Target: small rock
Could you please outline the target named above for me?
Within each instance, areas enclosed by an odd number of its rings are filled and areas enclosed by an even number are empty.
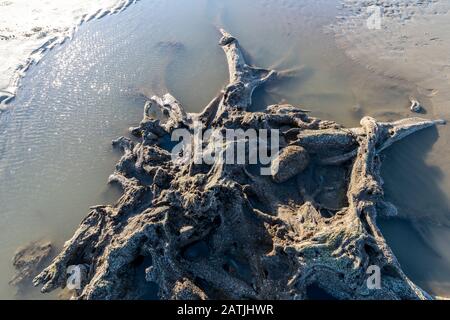
[[[287,147],[280,151],[277,157],[272,161],[271,170],[272,177],[275,182],[280,183],[286,181],[291,178],[300,173],[306,168],[309,163],[309,156],[307,151],[301,146],[292,145]]]
[[[380,201],[377,205],[378,211],[377,209],[378,214],[384,217],[394,217],[398,215],[398,211],[397,209],[392,203],[384,201]]]
[[[421,112],[423,109],[423,108],[419,102],[415,99],[414,98],[410,98],[411,105],[410,106],[410,110],[417,113]]]
[[[53,249],[51,243],[47,241],[35,241],[24,247],[18,249],[15,254],[12,261],[14,267],[17,271],[16,275],[10,280],[9,284],[19,288],[29,285],[34,277],[41,271],[51,254]]]

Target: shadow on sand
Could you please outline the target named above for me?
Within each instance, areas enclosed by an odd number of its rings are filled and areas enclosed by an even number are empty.
[[[435,294],[445,294],[448,290],[450,279],[450,253],[447,242],[450,238],[450,213],[448,196],[441,190],[440,185],[443,175],[439,168],[426,163],[426,157],[439,136],[437,128],[430,128],[397,143],[391,148],[386,151],[382,169],[382,176],[385,181],[384,188],[387,200],[392,202],[398,209],[399,213],[398,217],[391,219],[378,219],[380,228],[388,243],[408,276],[421,287]]]

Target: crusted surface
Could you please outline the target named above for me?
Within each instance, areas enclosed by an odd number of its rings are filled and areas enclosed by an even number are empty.
[[[386,124],[365,116],[361,121],[361,127],[347,129],[331,121],[324,121],[310,117],[302,110],[290,105],[272,105],[263,112],[248,112],[253,89],[271,79],[277,79],[278,72],[247,66],[237,40],[224,30],[220,43],[227,57],[231,83],[199,114],[188,114],[172,96],[154,97],[146,104],[144,118],[139,127],[130,130],[142,139],[137,143],[124,137],[112,142],[125,152],[109,181],[119,183],[125,192],[114,206],[97,206],[91,211],[51,265],[34,279],[35,285],[43,284],[42,292],[47,292],[66,284],[66,266],[77,264],[89,265],[89,272],[77,297],[83,299],[133,299],[146,297],[148,283],[157,284],[159,298],[164,299],[308,299],[310,290],[319,288],[325,294],[340,299],[426,299],[431,297],[407,279],[376,225],[376,215],[394,215],[396,208],[383,200],[382,180],[379,173],[381,162],[379,153],[396,141],[418,130],[440,123],[416,117]],[[250,165],[216,163],[212,165],[194,163],[193,158],[182,164],[172,161],[167,142],[175,128],[191,128],[199,120],[207,128],[280,129],[282,151],[275,161],[284,171],[283,178],[259,175]],[[381,268],[381,289],[368,290],[366,270],[372,264]],[[158,121],[150,116],[155,113],[160,115]]]

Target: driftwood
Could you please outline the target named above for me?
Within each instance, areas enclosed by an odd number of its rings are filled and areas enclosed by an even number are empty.
[[[34,279],[34,285],[43,285],[42,292],[48,292],[66,284],[68,265],[86,265],[89,270],[81,288],[75,293],[78,299],[135,299],[144,297],[149,282],[157,285],[159,299],[309,299],[312,288],[337,299],[426,299],[433,298],[408,279],[387,244],[376,224],[377,215],[395,215],[395,207],[383,199],[380,152],[395,142],[414,132],[443,122],[414,118],[385,124],[367,116],[361,120],[361,127],[347,129],[331,121],[325,121],[308,116],[305,111],[289,105],[272,105],[263,112],[249,112],[253,89],[281,75],[275,71],[252,67],[247,64],[236,39],[222,29],[221,45],[227,57],[231,83],[199,114],[188,114],[171,95],[153,98],[146,104],[144,118],[139,127],[130,130],[142,139],[137,143],[123,136],[112,143],[125,152],[109,181],[121,184],[124,193],[115,205],[94,207],[49,267]],[[276,159],[283,174],[275,177],[258,175],[246,164],[197,164],[191,159],[181,164],[173,162],[165,144],[175,128],[191,128],[198,120],[207,128],[234,128],[279,129],[282,136],[282,156]],[[367,286],[367,269],[373,265],[378,266],[381,273],[381,287],[373,290]],[[150,111],[162,114],[160,119],[151,118]],[[291,149],[300,155],[289,155]]]

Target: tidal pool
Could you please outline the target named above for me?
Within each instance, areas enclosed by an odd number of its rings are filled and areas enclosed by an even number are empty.
[[[357,125],[361,116],[370,115],[382,120],[393,120],[412,115],[407,107],[409,95],[415,95],[425,101],[416,90],[414,84],[403,80],[381,77],[354,63],[335,45],[334,38],[325,32],[327,25],[333,22],[338,12],[336,8],[337,0],[286,0],[282,1],[192,0],[188,5],[182,0],[147,1],[143,0],[121,13],[84,24],[72,40],[53,50],[36,66],[31,69],[23,80],[17,97],[8,110],[0,114],[0,257],[0,298],[56,298],[58,295],[43,295],[31,288],[19,296],[7,283],[14,273],[10,262],[16,248],[33,240],[48,239],[60,248],[71,235],[92,205],[112,203],[120,193],[106,183],[118,158],[111,146],[111,140],[127,133],[127,129],[141,120],[145,98],[155,94],[171,93],[191,112],[200,111],[225,84],[228,76],[223,52],[217,44],[220,36],[216,28],[223,27],[240,39],[250,60],[259,66],[292,71],[289,79],[265,87],[255,93],[252,110],[260,110],[269,104],[283,102],[299,105],[312,111],[312,115],[336,121],[348,126]],[[384,175],[390,200],[399,207],[401,218],[382,222],[382,230],[408,275],[427,290],[434,291],[436,283],[448,283],[450,279],[449,226],[448,194],[441,187],[442,173],[425,162],[431,150],[430,145],[437,139],[438,131],[429,130],[412,138],[386,154]],[[419,221],[423,229],[415,228]]]

